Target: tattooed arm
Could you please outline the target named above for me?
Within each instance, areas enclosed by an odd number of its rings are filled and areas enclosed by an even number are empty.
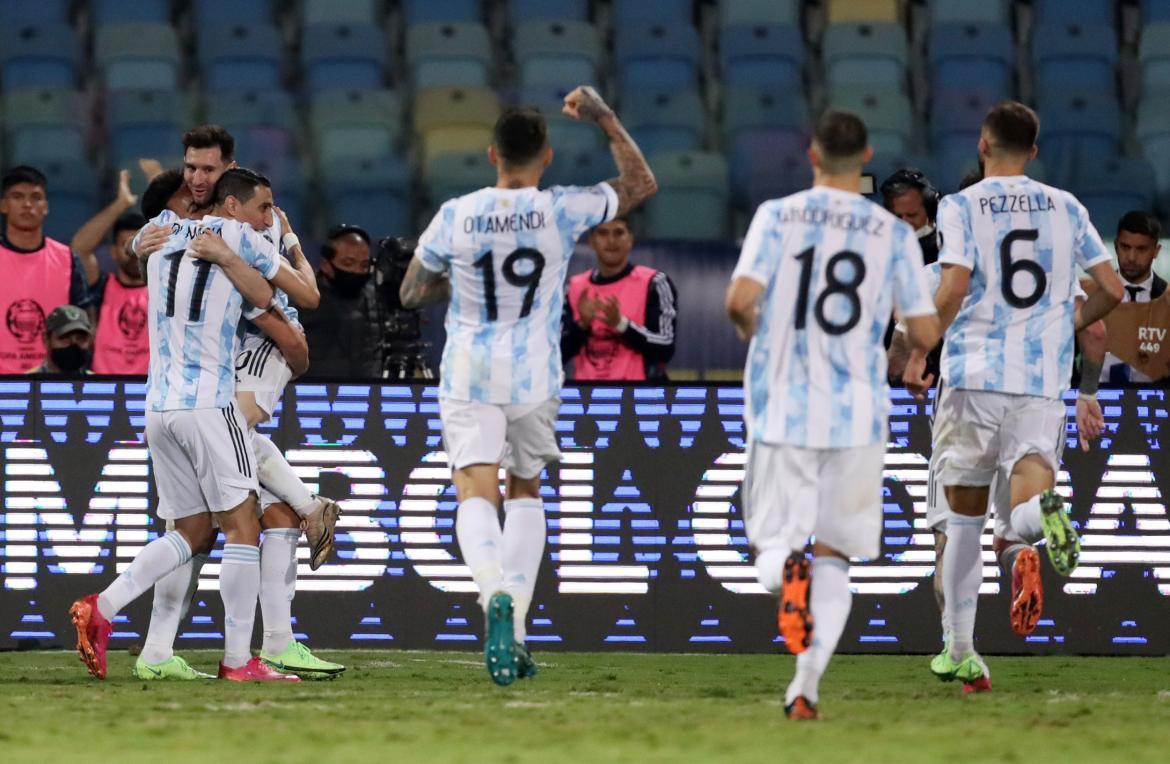
[[[617,215],[622,217],[658,191],[658,186],[653,173],[641,151],[611,109],[592,86],[580,86],[566,96],[563,112],[575,120],[596,122],[608,138],[612,154],[620,176],[608,181],[617,194],[619,205]]]
[[[411,261],[400,287],[399,297],[404,308],[412,309],[448,299],[450,295],[450,281],[445,273],[435,272],[423,266],[419,259],[416,255]]]

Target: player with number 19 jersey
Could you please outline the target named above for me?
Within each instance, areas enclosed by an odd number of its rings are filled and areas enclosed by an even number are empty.
[[[507,189],[488,187],[444,203],[420,239],[415,253],[422,266],[433,272],[450,274],[451,296],[445,323],[447,336],[440,367],[440,398],[494,405],[536,404],[558,397],[564,380],[559,343],[566,273],[576,240],[589,228],[613,219],[619,207],[616,192],[608,183],[593,186]]]
[[[947,387],[1059,399],[1067,388],[1073,362],[1075,298],[1081,294],[1076,266],[1087,270],[1112,258],[1081,204],[1071,194],[1021,175],[986,179],[941,200],[937,218],[941,241],[939,262],[963,267],[971,271],[969,291],[946,335],[940,371]]]
[[[889,402],[886,358],[882,341],[894,306],[902,317],[932,315],[935,311],[914,229],[879,206],[855,193],[821,186],[761,205],[751,224],[733,277],[748,277],[765,286],[745,372],[746,422],[750,441],[815,449],[843,449],[885,443]]]

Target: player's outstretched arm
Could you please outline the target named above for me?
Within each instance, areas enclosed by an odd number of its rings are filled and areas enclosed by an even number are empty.
[[[297,307],[313,310],[319,306],[320,295],[315,274],[303,251],[298,238],[294,232],[285,213],[279,208],[275,208],[275,212],[279,216],[284,234],[284,243],[291,265],[282,258],[280,269],[273,281],[274,285],[283,290]]]
[[[728,289],[725,302],[727,311],[741,339],[748,340],[752,338],[755,333],[758,301],[764,290],[764,286],[754,279],[743,276],[739,276],[733,280]]]
[[[416,254],[411,261],[400,286],[399,297],[403,307],[410,309],[419,308],[429,304],[449,299],[450,295],[450,281],[445,273],[436,272],[424,267]]]
[[[891,380],[901,379],[906,368],[910,355],[910,349],[903,325],[898,325],[891,338],[891,344],[887,352],[888,376]]]
[[[291,324],[279,305],[272,304],[266,312],[252,319],[252,323],[274,342],[295,376],[302,376],[309,369],[309,355],[307,341],[305,335]]]
[[[187,252],[197,258],[218,265],[247,302],[256,308],[267,308],[273,300],[274,291],[272,286],[259,271],[249,265],[230,249],[220,236],[210,231],[205,231],[188,246]]]
[[[1088,276],[1100,287],[1091,293],[1077,313],[1076,328],[1078,332],[1103,318],[1119,304],[1125,295],[1124,287],[1111,262],[1101,262],[1088,269]]]
[[[119,185],[117,197],[80,227],[74,235],[70,244],[72,250],[77,253],[84,266],[88,285],[95,285],[101,276],[101,267],[95,254],[97,248],[121,215],[137,203],[138,197],[131,192],[129,184],[129,170],[121,170],[119,174]]]
[[[607,182],[615,189],[619,201],[617,215],[621,217],[656,193],[658,188],[655,177],[642,152],[611,109],[592,86],[579,86],[566,96],[563,112],[575,120],[596,122],[608,138],[611,151],[620,176]]]

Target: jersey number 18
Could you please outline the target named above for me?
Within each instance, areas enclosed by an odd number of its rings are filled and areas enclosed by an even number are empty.
[[[829,257],[825,270],[826,286],[817,297],[812,310],[814,319],[820,328],[827,334],[836,336],[848,332],[859,323],[861,316],[861,304],[858,290],[866,274],[865,262],[859,254],[846,250]],[[795,330],[805,330],[809,309],[809,304],[815,248],[811,246],[795,257],[801,264],[795,320]],[[843,322],[835,323],[824,313],[827,300],[834,295],[841,295],[849,303],[849,313]],[[851,272],[844,280],[837,271],[844,262],[851,266]]]

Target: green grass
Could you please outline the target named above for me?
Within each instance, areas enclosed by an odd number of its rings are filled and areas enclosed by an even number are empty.
[[[798,724],[783,719],[780,693],[794,666],[791,657],[756,655],[540,654],[540,676],[503,689],[491,684],[477,654],[397,651],[321,652],[351,666],[342,680],[289,686],[143,683],[130,677],[131,658],[122,652],[110,654],[110,680],[92,681],[72,653],[0,653],[0,762],[90,761],[231,764],[351,761],[408,762],[673,762],[939,762],[988,761],[1166,762],[1170,755],[1170,659],[1108,658],[991,658],[995,691],[963,698],[957,684],[943,684],[929,676],[925,657],[844,655],[835,659],[821,687],[821,722]],[[217,653],[186,653],[195,667],[215,673]]]

